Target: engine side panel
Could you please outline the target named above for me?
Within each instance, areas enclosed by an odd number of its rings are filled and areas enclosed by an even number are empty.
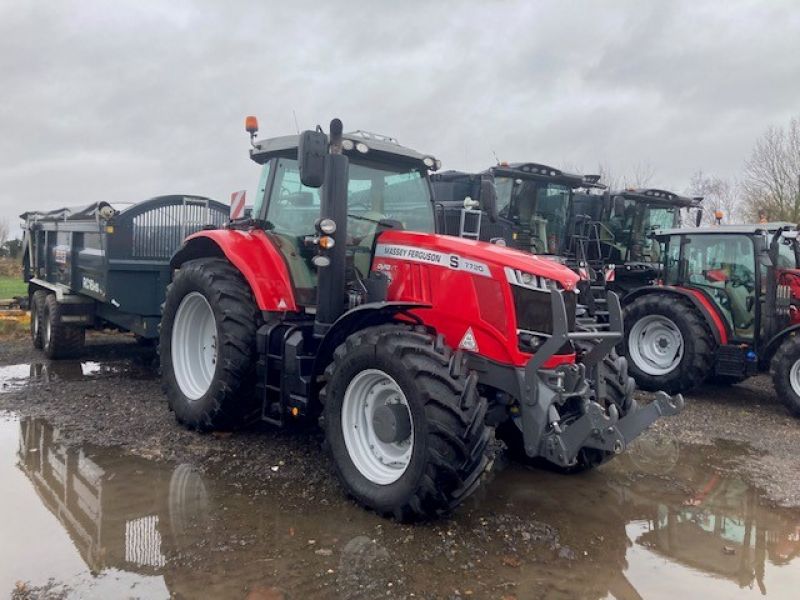
[[[387,297],[391,301],[431,304],[431,308],[417,309],[412,312],[444,336],[448,346],[474,352],[499,363],[524,366],[533,355],[519,350],[516,330],[514,303],[503,265],[491,261],[493,254],[467,253],[470,247],[458,244],[454,247],[447,243],[451,239],[462,243],[464,239],[391,231],[381,235],[377,245],[372,270],[382,272],[391,279]],[[564,280],[574,285],[577,276],[561,265],[538,259],[521,267],[533,274],[536,263],[545,263],[541,270],[550,275],[562,276],[561,268],[571,275]],[[548,368],[574,361],[575,354],[555,356],[544,365]]]

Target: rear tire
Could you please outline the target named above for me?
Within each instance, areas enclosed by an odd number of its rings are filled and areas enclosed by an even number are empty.
[[[782,342],[771,361],[771,374],[776,392],[779,399],[786,407],[793,416],[800,418],[800,337],[791,334],[787,339]]]
[[[55,295],[51,293],[46,295],[42,315],[42,348],[47,356],[52,359],[73,358],[80,354],[85,344],[85,328],[78,326],[70,326],[63,323],[61,307]]]
[[[160,329],[160,359],[163,384],[170,406],[179,422],[189,428],[202,431],[241,426],[256,420],[261,412],[255,395],[256,333],[260,320],[260,314],[249,286],[237,269],[225,260],[216,258],[189,261],[180,268],[167,289]]]
[[[717,345],[712,332],[703,315],[699,313],[691,303],[671,295],[651,293],[635,299],[625,309],[625,333],[623,349],[628,361],[630,371],[640,388],[651,391],[663,390],[670,394],[686,391],[699,385],[711,374]]]
[[[30,302],[31,318],[30,327],[32,343],[35,349],[42,349],[44,344],[43,339],[45,302],[48,293],[43,290],[36,290],[33,294]]]
[[[465,358],[460,352],[454,353],[438,338],[422,330],[400,325],[370,328],[354,333],[335,351],[333,361],[326,371],[326,385],[320,395],[324,405],[323,418],[327,441],[338,477],[346,489],[359,503],[384,515],[391,515],[404,522],[446,514],[463,502],[479,485],[481,475],[489,463],[487,448],[493,430],[484,423],[488,404],[477,392],[477,376],[466,369]],[[389,406],[396,402],[405,408],[400,417],[411,422],[397,428],[397,439],[385,440],[378,427],[375,406]]]

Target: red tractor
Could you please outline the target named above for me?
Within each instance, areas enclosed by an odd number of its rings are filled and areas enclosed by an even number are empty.
[[[760,371],[771,371],[778,397],[794,415],[800,416],[800,297],[800,257],[796,226],[786,223],[661,230],[655,234],[663,261],[659,284],[639,288],[625,296],[625,350],[632,374],[644,389],[665,389],[671,393],[687,390],[710,378],[720,382],[738,382]]]
[[[429,175],[439,162],[384,137],[365,133],[343,134],[340,120],[331,121],[330,136],[320,130],[255,142],[256,124],[248,118],[253,160],[263,166],[258,198],[249,219],[190,235],[172,260],[174,275],[166,296],[160,334],[161,368],[170,405],[181,424],[199,430],[231,427],[259,419],[281,426],[295,418],[320,416],[337,474],[348,492],[365,506],[403,521],[447,513],[474,491],[490,461],[489,447],[495,427],[510,422],[528,457],[539,457],[566,471],[591,468],[623,451],[627,444],[661,415],[675,414],[682,408],[683,398],[659,394],[654,402],[640,408],[631,397],[634,385],[624,372],[617,373],[618,386],[607,385],[611,375],[597,373],[621,363],[602,360],[622,336],[621,310],[616,296],[610,296],[611,328],[602,332],[574,331],[577,275],[562,265],[499,246],[436,234]],[[572,342],[592,342],[591,349],[577,354]]]

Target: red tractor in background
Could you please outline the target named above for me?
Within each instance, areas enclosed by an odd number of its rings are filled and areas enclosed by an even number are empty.
[[[665,389],[671,393],[688,390],[710,377],[720,382],[738,382],[761,371],[771,370],[778,397],[795,416],[800,416],[800,285],[800,256],[797,227],[787,222],[685,229],[667,229],[655,233],[654,238],[661,248],[662,268],[659,284],[639,288],[625,296],[625,350],[632,373],[641,387],[648,389]]]
[[[199,430],[230,427],[261,419],[280,426],[295,418],[320,416],[337,474],[348,492],[365,506],[404,521],[442,514],[459,505],[477,486],[491,458],[488,450],[495,427],[510,423],[527,455],[543,459],[566,471],[592,468],[619,453],[659,416],[676,414],[684,399],[660,393],[652,404],[639,407],[632,398],[633,382],[621,371],[619,388],[605,385],[615,364],[602,360],[622,337],[621,310],[616,296],[609,295],[610,327],[605,331],[575,331],[577,275],[560,264],[496,245],[436,235],[429,174],[439,162],[384,137],[365,133],[343,134],[340,120],[331,121],[330,136],[320,130],[256,141],[257,123],[248,118],[253,160],[263,166],[258,197],[250,218],[191,235],[172,259],[173,278],[166,295],[160,333],[161,369],[170,405],[181,424]],[[574,341],[586,348],[577,354]]]

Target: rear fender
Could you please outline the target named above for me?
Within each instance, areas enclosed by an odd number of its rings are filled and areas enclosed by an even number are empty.
[[[623,297],[622,302],[623,306],[627,306],[634,300],[642,296],[649,294],[672,295],[677,298],[687,299],[702,314],[709,326],[716,341],[720,345],[727,345],[731,333],[725,317],[719,311],[714,302],[709,299],[703,291],[673,286],[646,286],[637,289]]]
[[[289,271],[279,251],[264,232],[259,230],[248,231],[229,229],[217,229],[200,231],[188,237],[182,246],[173,256],[170,262],[171,269],[176,269],[189,260],[211,257],[224,257],[237,268],[251,287],[259,310],[277,312],[294,312],[298,310]]]

